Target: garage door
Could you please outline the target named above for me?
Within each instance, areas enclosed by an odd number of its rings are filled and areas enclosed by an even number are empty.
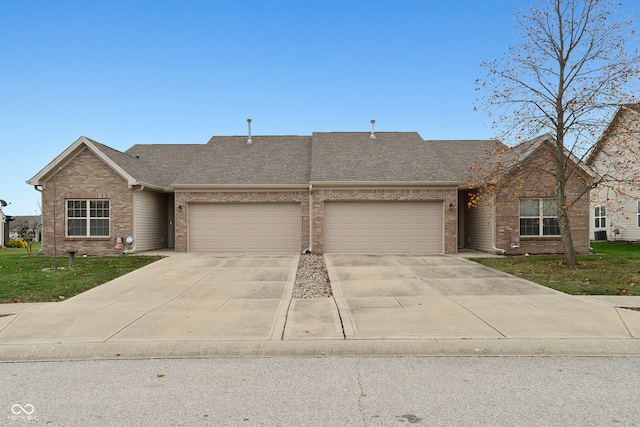
[[[325,202],[325,252],[362,253],[443,253],[443,202]]]
[[[265,252],[297,252],[301,250],[301,208],[299,204],[189,204],[189,251],[200,251]]]

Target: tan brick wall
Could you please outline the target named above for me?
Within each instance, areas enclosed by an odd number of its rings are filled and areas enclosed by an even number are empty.
[[[175,206],[176,210],[175,218],[175,249],[179,252],[186,252],[188,249],[188,225],[189,205],[195,203],[301,203],[301,240],[300,249],[301,251],[307,248],[309,244],[309,205],[308,190],[302,191],[204,191],[200,192],[196,191],[176,191],[175,196]],[[176,209],[180,204],[183,208],[181,212]]]
[[[42,196],[43,222],[43,253],[47,255],[53,255],[54,249],[54,219],[56,234],[57,252],[58,256],[66,256],[66,250],[77,250],[79,255],[97,255],[122,253],[122,250],[115,250],[114,240],[116,236],[126,237],[133,234],[132,221],[132,198],[133,190],[129,189],[126,181],[89,150],[87,148],[63,167],[45,184]],[[110,199],[110,236],[97,238],[66,237],[66,199]]]
[[[448,254],[457,254],[457,209],[458,195],[457,188],[434,188],[432,189],[313,189],[313,252],[321,254],[324,250],[324,201],[443,201],[445,206],[444,213],[444,252]],[[448,208],[450,204],[454,206],[452,210]]]
[[[495,208],[496,216],[496,248],[505,249],[507,254],[515,255],[530,254],[556,254],[564,252],[560,236],[526,236],[520,237],[520,249],[511,249],[511,242],[513,237],[519,236],[519,198],[554,198],[555,186],[551,176],[539,169],[553,170],[553,164],[543,148],[536,153],[532,156],[530,164],[524,166],[508,177],[509,187],[497,195]],[[589,196],[587,192],[570,207],[569,214],[570,228],[576,251],[580,253],[587,253],[589,249]],[[587,185],[587,176],[582,173],[574,173],[566,185],[566,198],[569,204],[583,193]]]

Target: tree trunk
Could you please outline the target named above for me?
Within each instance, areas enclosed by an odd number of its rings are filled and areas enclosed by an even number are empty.
[[[567,266],[574,266],[578,264],[576,252],[571,233],[569,215],[565,192],[567,180],[565,172],[564,153],[563,143],[559,142],[556,148],[555,159],[556,166],[555,175],[556,181],[555,198],[557,205],[557,217],[563,246],[565,262]]]
[[[569,266],[574,266],[578,264],[577,257],[570,229],[570,223],[568,215],[568,209],[566,205],[561,205],[558,200],[558,220],[560,228],[562,244],[563,244],[565,263]]]

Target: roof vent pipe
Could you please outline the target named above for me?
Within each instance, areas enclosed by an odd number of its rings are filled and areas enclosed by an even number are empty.
[[[371,132],[370,139],[376,139],[374,131],[375,120],[371,120]]]
[[[248,137],[247,144],[252,144],[251,133],[251,125],[252,119],[250,118],[247,119],[248,127]]]

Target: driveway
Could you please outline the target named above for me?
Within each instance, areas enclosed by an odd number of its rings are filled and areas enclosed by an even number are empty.
[[[299,255],[293,254],[279,255],[173,253],[166,258],[63,302],[38,305],[7,305],[1,308],[18,314],[0,317],[0,360],[112,357],[185,357],[223,355],[422,354],[473,354],[479,351],[489,354],[595,354],[640,354],[640,312],[623,309],[604,300],[569,296],[454,256],[398,256],[329,254],[325,256],[334,294],[334,298],[292,299],[292,293]]]
[[[0,318],[0,343],[20,343],[29,342],[52,343],[73,341],[92,342],[121,341],[162,341],[216,339],[238,340],[247,339],[268,340],[281,338],[297,266],[298,255],[256,255],[190,254],[170,256],[63,302],[47,304],[14,316]]]
[[[622,338],[640,337],[640,313],[615,307],[611,305],[565,294],[455,256],[401,256],[339,255],[327,254],[326,258],[334,293],[341,315],[347,339],[420,339],[441,338],[469,339],[490,338],[494,339],[513,338]]]

